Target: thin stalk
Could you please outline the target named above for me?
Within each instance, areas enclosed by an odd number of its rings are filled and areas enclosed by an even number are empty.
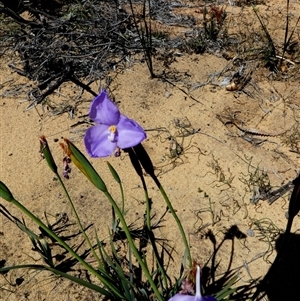
[[[39,219],[34,215],[25,207],[20,203],[16,200],[14,199],[10,201],[13,204],[25,214],[33,221],[39,226],[50,236],[56,241],[64,248],[80,263],[91,273],[96,277],[108,288],[116,295],[121,298],[123,297],[119,292],[112,284],[99,274],[98,274],[96,270],[82,259],[73,249],[58,236],[52,231]],[[159,300],[162,301],[164,300]]]
[[[176,222],[179,229],[186,249],[186,253],[189,261],[190,267],[192,267],[192,260],[189,247],[186,236],[185,234],[181,223],[173,208],[171,203],[168,198],[163,188],[155,174],[154,169],[154,167],[150,158],[146,151],[142,145],[143,144],[139,144],[134,147],[132,151],[135,155],[134,157],[129,151],[129,154],[131,154],[131,159],[132,163],[140,177],[142,177],[141,174],[142,176],[141,166],[143,167],[145,171],[149,174],[154,181],[158,187],[164,198],[167,204],[168,208],[171,212]],[[138,159],[138,163],[134,161],[137,161],[133,159]]]
[[[118,174],[111,164],[108,162],[107,162],[110,172],[111,170],[112,175],[118,184],[119,184],[121,196],[121,205],[122,203],[121,211],[124,216],[125,212],[125,199],[123,186],[120,178]],[[114,232],[119,223],[119,220],[116,219],[116,215],[113,206],[112,209],[112,228]]]
[[[179,218],[178,217],[167,195],[164,189],[155,175],[151,175],[151,176],[158,187],[162,195],[165,200],[168,207],[176,222],[178,227],[184,244],[186,249],[187,255],[187,257],[189,261],[189,266],[192,267],[192,259],[188,242],[183,228]]]
[[[144,191],[146,203],[146,223],[147,231],[150,231],[151,227],[151,202],[148,193],[147,187],[143,175],[140,176],[141,179]]]
[[[144,166],[145,170],[148,170],[148,173],[154,173],[153,167],[150,159],[141,144],[140,145],[126,150],[129,154],[130,159],[133,166],[135,170],[139,176],[141,180],[145,194],[146,202],[146,221],[144,221],[144,229],[146,233],[147,240],[150,240],[151,245],[152,245],[155,258],[161,274],[164,280],[165,287],[167,287],[167,280],[166,272],[163,267],[156,244],[154,234],[152,230],[151,221],[151,201],[149,197],[148,192],[147,186],[143,175],[142,166]]]
[[[146,55],[148,59],[147,62],[148,68],[150,72],[151,76],[151,78],[154,78],[155,76],[154,71],[153,73],[152,55],[152,39],[151,20],[151,13],[150,0],[147,1],[148,2],[149,18],[149,25],[148,27],[148,22],[146,21],[146,0],[144,0],[143,5],[143,19],[145,30],[144,45],[145,43],[145,55]],[[146,36],[146,40],[145,42],[145,38]]]
[[[112,208],[112,231],[113,233],[112,234],[114,235],[115,230],[117,226],[116,220],[116,216],[113,206]]]
[[[150,19],[149,24],[149,28],[146,19],[146,0],[144,0],[143,3],[143,19],[145,30],[145,34],[142,29],[140,31],[138,24],[135,13],[133,8],[132,1],[129,1],[130,7],[132,14],[135,27],[137,31],[138,36],[142,45],[143,50],[145,57],[147,66],[150,73],[151,78],[155,78],[155,75],[153,70],[152,57],[152,46],[151,25],[151,17],[149,16]],[[150,11],[150,1],[148,2],[149,8],[149,13]]]
[[[151,228],[151,202],[148,194],[148,190],[143,176],[141,173],[140,179],[141,177],[142,184],[144,189],[146,202],[146,220],[147,234],[153,249],[154,255],[159,268],[161,274],[163,278],[165,287],[167,287],[167,276],[165,271],[162,265],[161,264],[158,251],[155,242],[155,238]]]
[[[29,264],[25,264],[23,265],[11,266],[9,267],[1,268],[0,271],[3,272],[18,269],[31,269],[44,271],[46,270],[51,272],[59,276],[63,277],[72,281],[95,291],[109,298],[113,297],[112,296],[109,292],[104,289],[103,288],[89,282],[83,280],[74,276],[68,274],[54,268],[48,266],[40,265]]]
[[[122,225],[122,227],[126,235],[129,244],[131,248],[134,255],[138,261],[150,285],[159,301],[164,301],[164,300],[153,280],[147,266],[143,260],[133,241],[130,231],[122,214],[120,210],[115,201],[109,193],[110,192],[104,192],[104,193],[110,202],[119,218]]]
[[[283,51],[282,56],[280,61],[280,65],[282,64],[284,57],[286,51],[288,46],[290,43],[295,30],[297,28],[300,18],[299,16],[294,27],[288,39],[289,23],[289,0],[287,0],[287,9],[286,22],[285,35],[284,40]]]
[[[122,182],[120,182],[120,189],[121,195],[122,205],[121,210],[122,214],[124,214],[125,206],[125,199],[123,187]]]
[[[58,178],[61,185],[62,186],[66,196],[72,209],[73,213],[74,214],[78,225],[84,237],[88,244],[90,249],[93,254],[93,255],[97,261],[99,266],[101,266],[101,262],[94,249],[89,238],[85,232],[78,215],[74,205],[66,188],[59,174],[57,173],[56,175]]]
[[[273,58],[277,57],[276,56],[276,49],[272,39],[268,30],[266,26],[263,22],[254,6],[252,4],[253,10],[259,21],[263,29],[263,30],[265,33],[269,43],[269,45],[271,48],[271,52],[270,56]]]
[[[287,0],[287,5],[286,20],[286,24],[284,40],[283,49],[282,57],[280,61],[280,65],[281,65],[283,60],[286,49],[288,45],[287,42],[288,33],[289,29],[289,0]]]
[[[163,265],[160,258],[158,250],[156,245],[154,233],[153,234],[152,229],[148,234],[150,242],[152,246],[154,255],[155,258],[160,272],[162,276],[164,285],[159,285],[162,287],[168,288],[166,287],[168,287],[166,271],[164,270]]]

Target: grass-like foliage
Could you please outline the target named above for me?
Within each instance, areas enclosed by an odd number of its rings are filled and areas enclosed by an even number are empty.
[[[151,24],[151,7],[150,0],[144,0],[142,1],[142,5],[141,22],[138,21],[136,12],[133,5],[133,1],[129,0],[130,7],[133,19],[133,22],[141,44],[148,69],[150,73],[151,78],[155,78],[155,73],[154,73],[152,56],[153,54],[152,31]]]
[[[300,20],[300,17],[298,17],[294,26],[290,31],[290,1],[288,0],[286,2],[287,7],[286,10],[286,19],[284,35],[284,39],[281,46],[281,49],[278,49],[266,25],[263,21],[255,7],[253,7],[253,10],[258,19],[265,34],[267,39],[267,42],[264,53],[264,58],[266,66],[273,71],[277,71],[278,68],[284,70],[283,63],[285,59],[285,55],[288,50],[288,48],[292,45],[293,41],[292,39],[297,28],[298,24]]]
[[[62,144],[67,156],[72,160],[64,161],[64,175],[72,161],[87,178],[99,189],[99,193],[103,193],[112,206],[112,225],[109,242],[104,242],[96,233],[92,239],[87,233],[87,228],[83,227],[79,216],[64,183],[45,137],[40,136],[40,151],[59,182],[71,207],[80,231],[73,236],[83,236],[82,245],[86,244],[88,247],[85,252],[81,253],[79,246],[71,246],[59,225],[52,225],[46,224],[18,201],[4,183],[0,181],[0,197],[11,203],[39,227],[40,234],[28,227],[24,219],[20,220],[9,212],[5,206],[1,205],[0,212],[20,229],[27,234],[34,248],[40,255],[42,260],[42,264],[35,264],[31,263],[0,268],[0,273],[6,273],[14,269],[31,269],[43,271],[49,271],[56,275],[63,277],[93,290],[111,300],[167,300],[177,292],[182,284],[184,267],[192,267],[192,260],[187,240],[180,221],[161,184],[154,174],[151,161],[141,144],[126,150],[135,169],[141,178],[145,192],[145,220],[142,226],[138,228],[128,224],[125,218],[124,205],[125,199],[121,180],[117,172],[109,162],[108,167],[114,180],[120,185],[121,197],[121,205],[114,200],[100,176],[80,150],[66,138]],[[143,176],[142,168],[150,175],[159,189],[169,209],[177,223],[182,238],[182,242],[185,246],[182,262],[178,264],[178,277],[172,277],[168,272],[168,264],[171,259],[171,249],[168,242],[156,237],[155,229],[161,226],[161,219],[155,222],[151,213],[151,202]],[[231,287],[238,279],[231,274],[223,279],[223,286],[212,284],[218,290],[211,293],[216,295],[217,300],[226,300],[237,291]],[[86,270],[93,281],[87,281],[72,275],[71,268],[76,264],[80,264],[82,269]],[[61,261],[55,264],[54,255],[54,247],[62,248],[64,254],[69,254]],[[124,249],[120,250],[119,240],[123,240]],[[153,250],[149,260],[149,249]],[[93,266],[88,262],[94,262]]]

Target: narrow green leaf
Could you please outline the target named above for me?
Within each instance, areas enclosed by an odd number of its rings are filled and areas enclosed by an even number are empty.
[[[76,277],[72,276],[54,268],[49,267],[41,265],[26,264],[24,265],[12,266],[8,267],[0,268],[0,273],[10,271],[16,269],[25,269],[23,268],[29,269],[46,271],[50,271],[55,274],[70,280],[81,285],[100,293],[101,294],[105,296],[109,299],[112,299],[112,294],[103,288],[99,286],[93,284]]]
[[[113,267],[113,263],[111,259],[107,253],[104,246],[98,238],[97,234],[96,236],[98,249],[99,249],[100,254],[102,262],[102,266],[98,268],[100,269],[99,270],[104,277],[110,282],[114,282],[115,281],[111,276],[110,271],[111,273],[111,268]]]
[[[236,288],[231,288],[232,285],[237,281],[238,277],[239,276],[236,276],[232,277],[223,289],[215,296],[218,300],[222,300],[226,297],[230,295],[236,291],[238,289]]]
[[[122,286],[124,290],[124,295],[126,296],[126,300],[134,300],[134,296],[135,295],[131,294],[131,290],[130,288],[132,284],[131,284],[129,280],[125,275],[123,269],[120,264],[120,259],[115,248],[112,238],[111,237],[110,241],[112,253],[113,253],[114,257],[115,258],[113,267],[117,274],[122,284]]]
[[[228,290],[227,291],[222,293],[223,294],[219,294],[215,297],[219,300],[222,300],[229,296],[235,292],[236,292],[237,288],[232,288]],[[230,299],[225,299],[228,300]]]
[[[121,196],[122,200],[122,206],[121,211],[123,215],[124,213],[124,201],[125,203],[124,197],[124,193],[121,180],[117,172],[112,165],[108,162],[107,163],[109,168],[114,178],[119,185],[120,187]],[[114,215],[113,217],[113,223],[115,220]],[[118,225],[118,220],[117,223]]]

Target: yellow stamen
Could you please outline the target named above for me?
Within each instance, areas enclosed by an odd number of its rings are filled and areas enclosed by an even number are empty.
[[[110,135],[109,133],[108,138],[111,142],[114,142],[116,133],[117,131],[117,127],[115,125],[111,125],[109,128]]]
[[[109,128],[109,131],[113,133],[115,133],[117,131],[117,127],[115,125],[111,125]]]

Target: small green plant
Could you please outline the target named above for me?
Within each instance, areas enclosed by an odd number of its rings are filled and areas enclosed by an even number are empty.
[[[96,248],[94,246],[82,225],[76,209],[63,182],[45,137],[40,137],[41,151],[51,169],[60,183],[68,200],[84,240],[89,245],[89,251],[98,265],[92,266],[86,261],[84,256],[74,249],[51,227],[43,222],[14,198],[12,194],[5,184],[0,181],[0,196],[13,204],[38,225],[41,233],[36,233],[27,227],[24,221],[14,220],[17,226],[28,235],[35,249],[40,254],[44,264],[26,264],[2,268],[1,272],[17,269],[25,268],[51,272],[94,290],[107,297],[114,300],[122,300],[149,299],[146,297],[155,294],[157,300],[163,300],[173,294],[172,290],[177,288],[179,279],[174,282],[167,275],[163,258],[169,251],[166,243],[162,243],[156,239],[154,230],[159,226],[159,222],[153,223],[151,218],[145,220],[145,224],[140,230],[140,240],[143,240],[143,247],[139,249],[133,239],[137,237],[136,230],[128,226],[124,216],[123,201],[121,208],[111,196],[101,178],[81,152],[67,139],[63,145],[68,157],[97,188],[104,193],[111,204],[113,209],[112,232],[108,243],[110,250],[108,251],[100,239],[96,235]],[[63,264],[56,265],[53,260],[53,252],[50,244],[58,245],[63,249],[77,262],[92,275],[96,278],[101,285],[89,283],[71,275],[61,268]],[[120,256],[116,241],[125,236],[128,243],[128,266],[124,266],[124,259]],[[149,243],[152,247],[153,255],[156,260],[156,266],[151,271],[145,258],[141,255]],[[119,184],[122,192],[122,183],[117,173],[112,166],[108,163],[109,168],[115,181]],[[135,268],[141,268],[146,281],[134,277]],[[68,176],[69,165],[71,161],[64,159],[64,177]],[[147,201],[147,216],[150,216],[149,205],[150,200],[145,190]],[[185,256],[191,264],[191,257],[188,248]],[[177,215],[168,200],[169,210]],[[167,198],[162,187],[159,187],[165,198]],[[2,209],[6,216],[10,215]],[[138,282],[140,287],[135,287]],[[135,259],[137,262],[139,267],[136,266]]]
[[[205,5],[204,8],[196,12],[203,14],[203,27],[195,29],[193,33],[193,37],[187,40],[181,47],[184,51],[200,54],[204,53],[207,47],[211,46],[213,47],[219,47],[216,42],[220,37],[221,33],[223,33],[222,40],[225,36],[225,31],[224,27],[225,23],[225,20],[227,16],[225,9],[216,5],[208,6]],[[224,41],[221,42],[224,44]]]
[[[261,170],[258,165],[252,172],[251,164],[251,160],[250,160],[248,168],[248,173],[247,177],[245,176],[239,178],[241,182],[247,185],[249,192],[250,190],[253,194],[251,198],[251,202],[256,205],[258,201],[263,195],[267,195],[267,193],[271,191],[272,188],[268,174],[265,170]]]
[[[218,182],[221,184],[215,184],[214,188],[215,187],[219,188],[225,185],[229,188],[231,187],[234,176],[230,173],[232,172],[228,171],[229,176],[224,171],[220,165],[219,161],[212,155],[212,159],[210,163],[209,163],[206,165],[212,169],[212,171],[209,171],[203,176],[205,179],[206,175],[211,174],[216,176],[216,180],[213,181],[210,185],[216,182]]]
[[[70,164],[73,163],[91,183],[106,197],[112,208],[112,224],[108,241],[104,241],[96,234],[92,239],[82,224],[76,209],[62,178],[45,136],[40,137],[40,152],[62,188],[71,209],[80,231],[76,236],[82,237],[82,244],[87,248],[82,254],[78,245],[71,245],[64,235],[61,227],[57,224],[45,223],[17,200],[7,186],[0,180],[0,197],[13,205],[21,211],[23,215],[37,225],[39,233],[29,227],[24,219],[19,219],[11,214],[4,206],[0,205],[0,212],[20,229],[27,234],[34,248],[41,256],[42,264],[31,263],[11,266],[4,266],[0,267],[0,273],[6,273],[15,269],[32,269],[36,271],[47,271],[93,290],[110,300],[124,300],[128,301],[143,300],[155,300],[162,301],[170,299],[179,289],[180,285],[184,286],[183,277],[184,266],[192,267],[193,263],[187,239],[181,223],[164,189],[154,173],[154,168],[148,155],[140,142],[146,137],[143,129],[134,121],[121,114],[116,106],[110,100],[103,90],[92,102],[89,115],[97,124],[87,130],[84,140],[86,150],[91,157],[105,157],[115,152],[116,157],[120,155],[121,148],[128,154],[131,162],[142,183],[145,197],[145,217],[141,226],[128,225],[124,208],[125,198],[123,191],[122,182],[117,172],[109,162],[108,167],[112,176],[120,189],[120,204],[112,197],[105,183],[89,161],[79,149],[67,139],[60,144],[64,151],[65,155],[63,159],[63,177],[67,180],[70,176]],[[168,263],[171,259],[171,249],[167,241],[157,238],[155,229],[161,226],[162,218],[155,221],[151,212],[152,204],[144,177],[144,171],[150,176],[156,185],[176,223],[185,249],[182,260],[178,265],[179,269],[178,277],[171,277],[168,272]],[[210,293],[217,295],[217,301],[226,300],[237,290],[230,287],[236,280],[226,278],[223,286]],[[92,282],[73,275],[70,271],[75,264],[80,265],[89,275]],[[194,298],[199,300],[207,300],[197,294]],[[187,293],[183,293],[175,298],[185,298]],[[57,253],[57,249],[62,250],[64,255]],[[59,256],[61,260],[53,260]],[[212,296],[209,300],[216,300]]]
[[[203,54],[206,48],[206,43],[204,39],[200,36],[198,37],[189,39],[186,43],[186,48],[191,50],[193,52],[197,54]]]
[[[290,134],[289,134],[282,136],[282,140],[281,138],[283,144],[289,147],[292,152],[299,153],[300,151],[300,131],[297,129]]]
[[[206,5],[203,10],[203,19],[204,19],[203,23],[205,34],[205,38],[214,41],[218,38],[219,34],[222,29],[227,15],[225,10],[223,7],[221,8],[218,6],[212,5],[214,6],[209,7],[208,9]]]
[[[205,191],[203,196],[206,202],[207,200],[208,202],[208,206],[195,211],[195,214],[197,218],[197,220],[199,220],[201,225],[199,226],[197,231],[201,231],[199,230],[203,228],[201,227],[204,227],[208,225],[203,225],[203,221],[200,214],[208,212],[211,218],[211,225],[213,226],[218,223],[221,219],[221,217],[220,215],[216,213],[215,206],[215,204],[211,199],[210,197]]]
[[[260,16],[257,8],[253,6],[253,10],[260,23],[263,30],[266,36],[267,40],[267,44],[264,50],[264,59],[266,67],[267,67],[273,71],[277,71],[279,67],[282,68],[286,53],[293,41],[292,40],[294,34],[300,20],[300,16],[298,17],[296,22],[292,30],[290,32],[290,12],[289,14],[290,1],[288,0],[287,1],[286,21],[285,26],[284,39],[281,46],[282,52],[278,49],[277,49],[272,37],[267,27]]]
[[[276,240],[282,232],[282,230],[277,227],[269,218],[264,218],[259,220],[257,219],[252,219],[251,221],[250,228],[256,233],[256,237],[261,241],[265,242],[267,245],[267,250],[264,251],[264,255],[263,257],[265,261],[270,263],[268,259],[272,254],[274,251],[274,244]]]

